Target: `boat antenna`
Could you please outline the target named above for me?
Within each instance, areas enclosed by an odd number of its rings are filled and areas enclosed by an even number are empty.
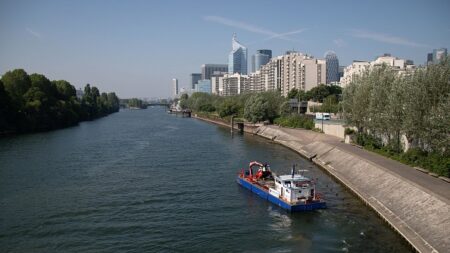
[[[295,172],[295,164],[293,164],[292,171],[292,178],[294,178]]]

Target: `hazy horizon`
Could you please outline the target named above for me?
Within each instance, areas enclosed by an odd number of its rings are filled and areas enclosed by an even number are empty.
[[[81,89],[87,82],[103,91],[115,91],[121,98],[138,97],[169,97],[172,91],[171,84],[172,78],[179,78],[180,88],[189,86],[189,73],[200,73],[201,65],[207,63],[226,63],[231,46],[232,33],[237,33],[238,40],[248,48],[249,68],[251,55],[258,49],[272,49],[274,57],[292,49],[323,59],[325,51],[332,50],[336,52],[341,65],[348,65],[354,60],[371,60],[385,52],[401,58],[412,59],[417,66],[425,63],[427,54],[436,48],[450,48],[450,19],[448,15],[450,1],[399,1],[395,2],[323,1],[318,2],[276,1],[241,2],[237,1],[214,2],[210,1],[32,1],[1,1],[0,6],[0,75],[15,68],[23,68],[29,73],[41,73],[53,80],[64,79]]]

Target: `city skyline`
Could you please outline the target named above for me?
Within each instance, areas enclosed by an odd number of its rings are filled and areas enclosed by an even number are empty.
[[[0,74],[16,68],[23,68],[29,73],[42,73],[51,79],[66,79],[79,89],[88,83],[106,91],[116,91],[120,97],[168,97],[172,94],[170,83],[173,78],[179,79],[179,88],[190,86],[190,73],[200,73],[202,63],[226,63],[230,49],[230,37],[236,32],[240,42],[248,48],[248,56],[253,55],[259,49],[271,49],[274,56],[282,55],[285,51],[293,49],[322,59],[328,50],[335,50],[341,65],[347,66],[354,60],[373,61],[377,56],[387,53],[406,59],[412,59],[417,66],[425,64],[428,54],[434,49],[450,47],[450,30],[448,26],[450,19],[446,13],[450,6],[446,1],[419,2],[415,1],[389,3],[385,1],[374,3],[362,3],[349,1],[313,3],[303,2],[266,2],[260,5],[242,2],[237,10],[232,2],[218,9],[213,5],[206,6],[205,2],[186,3],[181,1],[153,2],[138,1],[131,3],[104,1],[80,1],[76,2],[62,1],[1,1],[0,6],[0,30],[2,34],[0,50]]]

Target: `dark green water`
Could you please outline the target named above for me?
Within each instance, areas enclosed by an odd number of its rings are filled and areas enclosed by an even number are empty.
[[[83,123],[79,126],[51,132],[4,138],[0,139],[0,252],[409,252],[409,246],[363,204],[315,166],[284,147],[276,145],[258,137],[237,135],[231,138],[229,130],[193,119],[182,118],[166,114],[161,107],[137,111],[123,111],[95,121]],[[276,172],[289,172],[289,167],[293,162],[310,171],[310,175],[319,179],[319,187],[328,202],[329,209],[314,212],[289,214],[241,188],[235,182],[236,173],[242,167],[247,166],[250,160],[268,161]]]

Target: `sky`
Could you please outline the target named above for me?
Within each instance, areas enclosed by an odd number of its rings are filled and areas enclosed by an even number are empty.
[[[180,87],[189,87],[189,74],[201,72],[201,65],[207,63],[227,63],[233,33],[237,34],[237,39],[249,49],[248,58],[258,49],[272,49],[274,57],[292,49],[320,58],[329,50],[335,50],[341,65],[349,65],[354,60],[374,60],[376,56],[388,53],[398,57],[413,60],[416,65],[424,64],[427,54],[435,48],[450,48],[450,1],[443,0],[403,1],[275,1],[255,0],[197,1],[153,0],[142,1],[134,0],[127,1],[103,0],[52,1],[46,0],[0,0],[0,75],[11,69],[22,68],[29,73],[40,73],[52,80],[65,79],[79,89],[88,83],[106,92],[114,91],[122,98],[138,97],[143,98],[170,97],[172,90],[172,78],[178,78]]]

